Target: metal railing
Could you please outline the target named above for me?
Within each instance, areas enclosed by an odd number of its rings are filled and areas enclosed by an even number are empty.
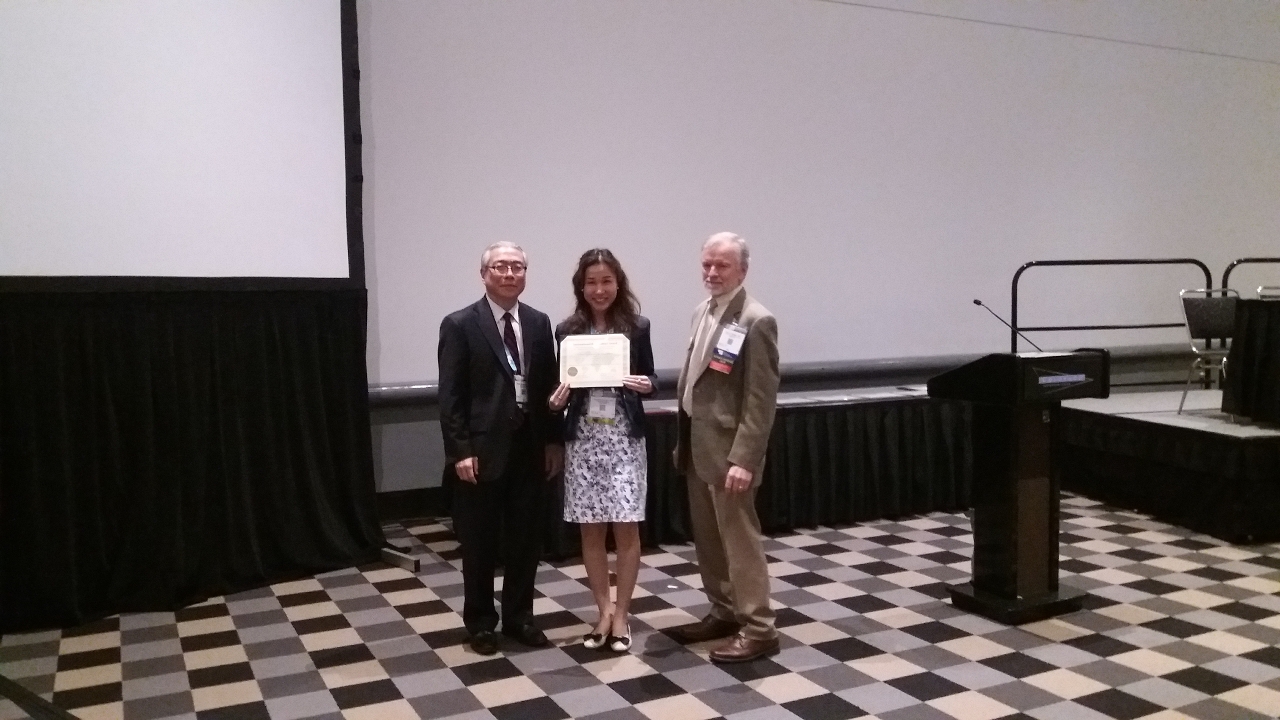
[[[1018,314],[1019,282],[1024,272],[1033,267],[1060,266],[1102,266],[1125,265],[1193,265],[1201,269],[1204,275],[1206,288],[1212,287],[1212,275],[1207,266],[1201,261],[1191,258],[1170,258],[1164,259],[1055,260],[1031,261],[1020,267],[1013,276],[1011,291],[1011,352],[1017,353],[1019,332],[1107,330],[1131,329],[1174,328],[1186,326],[1184,322],[1099,325],[1032,326],[1022,327],[1018,326]]]
[[[1240,258],[1233,261],[1226,267],[1222,275],[1221,288],[1229,288],[1229,279],[1232,272],[1238,265],[1247,264],[1280,263],[1280,258],[1268,257],[1258,257],[1256,258]]]

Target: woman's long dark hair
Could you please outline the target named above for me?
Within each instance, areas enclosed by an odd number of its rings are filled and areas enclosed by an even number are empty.
[[[631,290],[627,276],[614,254],[608,249],[596,248],[587,251],[580,257],[572,282],[576,302],[574,312],[564,321],[563,326],[569,335],[587,333],[593,324],[593,312],[584,292],[586,274],[590,267],[597,264],[604,264],[613,272],[617,283],[617,296],[606,312],[606,321],[610,331],[624,333],[630,332],[635,326],[640,307],[639,301]]]

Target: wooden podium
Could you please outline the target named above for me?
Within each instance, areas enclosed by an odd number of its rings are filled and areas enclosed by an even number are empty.
[[[1017,625],[1080,609],[1085,592],[1058,583],[1059,480],[1053,465],[1050,428],[1062,400],[1087,397],[1104,398],[1109,395],[1109,354],[1104,350],[1083,350],[1066,353],[992,354],[931,379],[927,384],[930,397],[966,401],[972,406],[973,487],[972,492],[974,545],[971,583],[948,587],[954,606],[1008,624]]]

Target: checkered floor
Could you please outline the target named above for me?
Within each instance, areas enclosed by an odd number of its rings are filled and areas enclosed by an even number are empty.
[[[784,649],[777,657],[744,666],[712,666],[706,646],[679,647],[660,630],[701,616],[706,609],[690,546],[646,551],[634,608],[634,653],[620,656],[582,649],[579,639],[596,612],[580,564],[543,565],[535,611],[556,647],[533,651],[507,642],[498,656],[482,657],[468,651],[459,614],[463,593],[452,534],[435,521],[387,527],[388,538],[422,557],[424,569],[416,575],[383,565],[341,571],[214,600],[173,613],[128,615],[61,632],[5,636],[0,642],[0,672],[83,718],[483,718],[534,720],[572,717],[656,719],[875,718],[886,720],[1033,718],[1040,720],[1147,719],[1245,720],[1280,716],[1280,546],[1235,547],[1077,497],[1064,499],[1062,579],[1090,592],[1085,611],[1014,629],[954,610],[944,598],[944,584],[967,577],[972,538],[964,515],[947,514],[779,536],[766,541]],[[25,717],[13,704],[0,700],[0,720]]]

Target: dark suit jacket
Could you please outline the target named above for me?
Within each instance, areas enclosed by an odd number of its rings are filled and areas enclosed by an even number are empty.
[[[547,405],[547,399],[558,384],[558,373],[553,334],[548,316],[523,303],[518,306],[529,394],[524,416],[516,402],[513,373],[507,363],[504,345],[487,300],[482,298],[479,302],[446,316],[441,324],[438,351],[440,379],[439,394],[440,419],[446,456],[450,467],[459,460],[474,456],[479,458],[479,481],[492,481],[501,476],[507,467],[513,433],[524,422],[528,422],[534,447],[540,449],[546,444],[560,442],[560,429]],[[539,451],[537,473],[542,470]]]
[[[657,385],[650,335],[650,321],[642,316],[638,316],[635,327],[628,334],[630,341],[630,374],[648,376],[655,392]],[[623,410],[631,426],[633,437],[645,437],[645,416],[640,394],[629,389],[621,388],[620,398]],[[589,390],[582,388],[572,390],[564,414],[563,438],[567,440],[576,439],[578,420],[585,411]],[[557,346],[567,336],[566,321],[557,326],[555,334]]]

